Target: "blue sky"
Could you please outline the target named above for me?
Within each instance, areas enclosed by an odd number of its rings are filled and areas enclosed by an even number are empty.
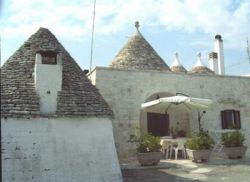
[[[198,52],[202,53],[203,62],[208,66],[208,53],[213,51],[214,35],[221,34],[224,41],[225,64],[226,74],[235,75],[241,75],[250,74],[250,64],[248,60],[246,49],[246,40],[250,38],[250,0],[125,0],[96,0],[96,13],[93,63],[92,67],[99,66],[108,66],[112,60],[135,30],[134,25],[135,20],[140,22],[140,31],[157,52],[165,61],[169,66],[172,64],[175,51],[179,53],[181,63],[189,70],[196,63],[196,56]],[[89,69],[92,18],[93,4],[94,0],[2,0],[1,19],[0,30],[1,28],[1,50],[2,64],[15,52],[30,35],[36,32],[41,26],[50,29],[53,33],[83,69]]]

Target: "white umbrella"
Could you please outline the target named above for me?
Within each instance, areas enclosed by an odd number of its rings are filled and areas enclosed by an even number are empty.
[[[170,108],[183,109],[200,111],[203,110],[208,109],[211,104],[212,104],[212,100],[200,98],[195,98],[182,95],[176,95],[176,96],[160,98],[155,100],[151,101],[141,104],[142,109],[148,112],[161,113],[166,113]]]

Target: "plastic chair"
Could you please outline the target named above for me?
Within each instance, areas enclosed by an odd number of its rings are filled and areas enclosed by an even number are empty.
[[[173,147],[172,142],[168,141],[164,141],[162,145],[162,149],[165,156],[165,159],[171,158],[172,154]]]
[[[174,147],[175,155],[175,160],[177,160],[178,156],[178,151],[181,150],[182,151],[182,155],[184,158],[185,160],[186,158],[186,150],[184,145],[184,141],[180,140],[178,140],[178,144],[177,147]]]

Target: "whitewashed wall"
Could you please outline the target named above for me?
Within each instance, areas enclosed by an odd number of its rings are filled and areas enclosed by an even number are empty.
[[[221,129],[221,124],[220,111],[226,109],[231,109],[240,110],[242,127],[242,130],[245,134],[247,139],[245,143],[250,147],[250,78],[246,77],[228,76],[220,76],[216,75],[210,76],[206,75],[178,74],[169,72],[151,71],[125,71],[108,68],[97,67],[93,72],[91,78],[95,79],[93,82],[99,90],[114,112],[115,116],[114,127],[114,132],[116,145],[119,157],[124,158],[134,154],[134,145],[127,142],[132,131],[133,125],[139,125],[140,123],[146,125],[146,121],[144,116],[144,121],[140,121],[143,115],[141,112],[141,104],[145,102],[149,97],[157,93],[168,93],[175,94],[177,91],[194,97],[213,99],[214,103],[210,110],[206,113],[202,119],[202,123],[205,130]],[[186,117],[190,122],[190,133],[198,130],[197,112],[191,113]],[[250,157],[250,148],[247,153]],[[173,118],[172,119],[176,117],[169,116]]]
[[[61,91],[62,83],[62,66],[61,64],[57,65],[41,64],[35,64],[35,86],[36,90],[39,95],[40,99],[40,110],[42,114],[53,114],[56,112],[57,108],[57,95],[58,91]]]
[[[2,119],[2,148],[4,152],[2,156],[3,174],[3,182],[29,182],[33,181],[40,182],[78,182],[82,181],[91,182],[99,182],[122,181],[120,169],[114,144],[112,123],[109,119],[99,118],[81,118],[71,119],[65,118],[49,119],[45,118],[35,119],[9,119]]]

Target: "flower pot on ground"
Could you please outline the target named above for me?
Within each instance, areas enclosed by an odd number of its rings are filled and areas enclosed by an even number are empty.
[[[138,151],[137,156],[138,162],[143,166],[157,165],[162,157],[162,152],[153,152],[139,153]]]
[[[140,133],[140,132],[138,133],[130,136],[130,142],[132,142],[136,143],[137,149],[137,156],[139,163],[143,166],[153,165],[157,165],[162,157],[162,155],[163,155],[161,151],[160,138],[152,135],[148,133]]]
[[[186,142],[186,148],[187,154],[189,158],[190,159],[195,162],[201,162],[206,161],[209,159],[211,151],[211,149],[214,143],[213,139],[209,136],[208,132],[201,131]]]
[[[244,146],[245,136],[238,130],[236,130],[236,131],[228,133],[223,133],[221,138],[223,146],[224,146],[223,151],[226,155],[227,157],[231,159],[240,158],[244,157],[246,152],[247,148],[248,147]]]

